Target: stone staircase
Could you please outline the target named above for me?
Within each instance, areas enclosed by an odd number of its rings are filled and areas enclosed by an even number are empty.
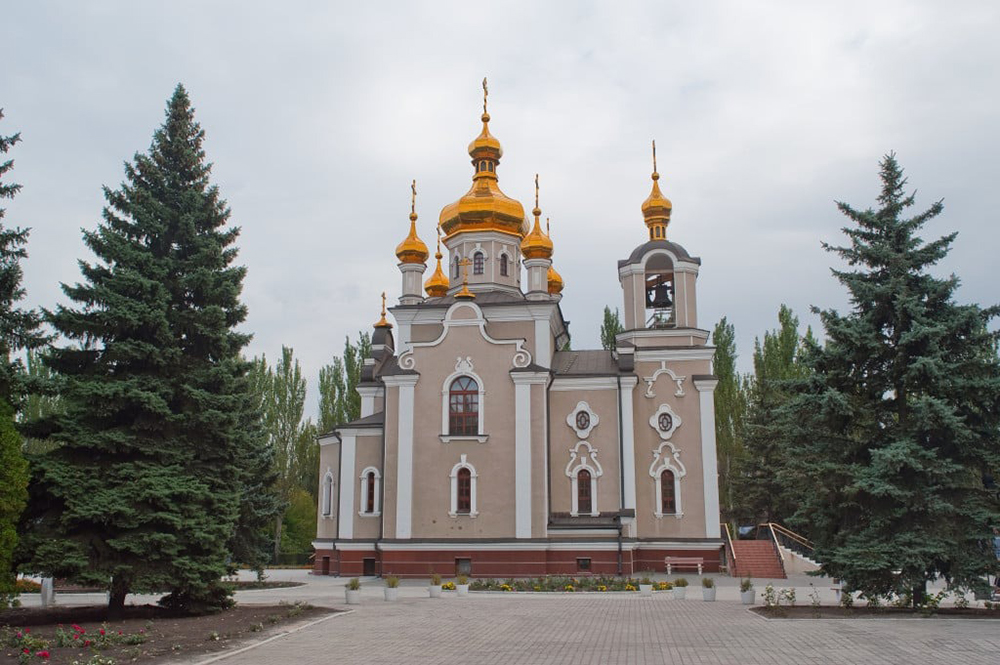
[[[769,540],[733,540],[732,545],[735,556],[735,565],[734,576],[739,577],[785,579],[786,575],[780,557],[776,551],[774,543]]]

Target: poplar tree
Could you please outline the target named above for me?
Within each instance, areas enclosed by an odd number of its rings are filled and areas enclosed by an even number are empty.
[[[846,315],[830,309],[819,312],[828,339],[824,347],[813,345],[806,357],[815,374],[800,381],[783,420],[795,443],[788,455],[810,481],[801,493],[797,520],[808,526],[824,573],[844,580],[845,589],[862,591],[869,599],[898,595],[920,605],[927,582],[943,577],[953,588],[976,588],[1000,567],[990,545],[994,530],[1000,523],[1000,504],[982,479],[1000,470],[1000,366],[997,355],[998,334],[988,329],[1000,308],[955,303],[958,277],[937,278],[928,271],[950,251],[955,232],[926,242],[919,235],[925,225],[943,211],[940,201],[908,218],[915,196],[904,191],[907,180],[892,153],[880,163],[881,190],[876,209],[859,210],[843,202],[837,206],[852,224],[843,229],[848,241],[845,246],[823,246],[846,261],[847,269],[832,272],[850,294],[851,309]]]
[[[738,504],[743,504],[733,486],[739,474],[743,449],[743,427],[747,409],[747,399],[744,379],[736,371],[735,327],[724,318],[715,326],[712,336],[712,342],[715,347],[713,369],[718,381],[714,396],[716,419],[715,423],[719,472],[719,481],[723,512],[726,520],[736,516]]]
[[[620,316],[617,307],[613,313],[607,305],[604,310],[600,334],[601,343],[604,350],[610,350],[614,351],[616,348],[616,336],[624,330],[620,320]]]
[[[125,164],[125,182],[117,189],[103,188],[107,204],[97,229],[84,231],[84,241],[98,261],[80,261],[84,281],[62,289],[73,305],[56,307],[46,318],[69,344],[53,350],[46,360],[61,380],[63,412],[51,416],[51,439],[58,445],[37,458],[29,569],[109,588],[109,614],[120,615],[128,592],[170,590],[163,604],[191,611],[211,610],[229,604],[229,593],[221,584],[240,511],[239,499],[253,480],[245,452],[250,446],[247,365],[240,354],[249,337],[235,329],[247,317],[240,296],[246,268],[234,265],[238,228],[228,225],[230,211],[210,179],[203,147],[204,133],[196,121],[186,91],[179,84],[167,105],[165,122],[155,133],[148,152]]]

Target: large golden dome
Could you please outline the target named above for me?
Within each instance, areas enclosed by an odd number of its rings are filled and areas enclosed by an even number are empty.
[[[472,186],[468,192],[457,201],[444,207],[440,214],[440,226],[448,238],[462,232],[484,231],[495,231],[522,238],[528,231],[523,206],[519,202],[506,196],[499,188],[496,170],[503,152],[499,141],[489,133],[490,116],[486,111],[485,95],[486,83],[484,79],[484,107],[482,117],[483,127],[481,133],[469,145],[469,151],[475,171]]]
[[[650,240],[666,240],[666,229],[669,224],[672,210],[672,202],[663,195],[658,184],[659,176],[656,166],[655,140],[653,142],[653,172],[651,177],[653,181],[652,191],[642,205],[642,213],[650,235]]]

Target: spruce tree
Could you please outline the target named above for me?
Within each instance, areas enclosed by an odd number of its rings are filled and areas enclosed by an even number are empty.
[[[125,165],[126,181],[117,189],[103,188],[107,203],[98,229],[84,232],[84,241],[99,261],[80,263],[84,282],[62,288],[73,304],[47,313],[48,321],[70,345],[53,350],[47,361],[60,378],[64,412],[52,415],[51,438],[59,445],[37,459],[32,511],[34,522],[30,569],[109,587],[111,614],[120,614],[127,592],[171,590],[163,603],[186,610],[209,610],[228,604],[228,593],[221,585],[245,488],[252,483],[248,365],[239,354],[249,337],[235,330],[247,314],[239,298],[246,269],[234,265],[238,228],[228,226],[229,209],[209,180],[210,172],[202,146],[205,134],[195,120],[186,90],[179,85],[168,103],[165,123],[155,132],[150,149]]]
[[[832,271],[850,293],[851,309],[846,315],[830,309],[820,312],[828,340],[824,348],[814,344],[806,357],[815,374],[799,382],[797,396],[789,403],[783,421],[795,443],[788,453],[809,481],[802,489],[797,521],[808,527],[825,574],[843,579],[846,588],[862,591],[869,598],[899,595],[919,604],[927,581],[943,578],[956,588],[978,587],[999,568],[989,544],[1000,517],[997,497],[984,487],[983,478],[1000,470],[1000,364],[997,357],[997,334],[987,327],[1000,308],[955,303],[958,277],[938,278],[928,270],[947,255],[956,233],[926,242],[917,234],[943,210],[940,202],[911,217],[904,216],[915,201],[893,154],[881,161],[881,191],[876,209],[858,210],[843,202],[837,205],[853,224],[843,229],[849,241],[844,247],[824,246],[845,260],[849,269]]]
[[[6,608],[16,594],[13,564],[14,551],[18,541],[17,526],[28,497],[28,466],[21,452],[21,439],[14,427],[12,408],[0,400],[0,609]]]
[[[25,378],[21,359],[11,357],[15,352],[25,349],[31,350],[43,346],[47,341],[40,331],[40,316],[33,310],[25,310],[17,305],[25,294],[22,284],[23,271],[20,262],[27,257],[26,247],[30,230],[17,227],[9,228],[4,225],[5,208],[0,207],[0,399],[18,410],[26,393]],[[21,188],[20,184],[2,182],[13,167],[13,160],[3,161],[3,156],[20,140],[20,132],[7,136],[0,135],[0,199],[12,199]],[[0,108],[0,121],[5,116]]]

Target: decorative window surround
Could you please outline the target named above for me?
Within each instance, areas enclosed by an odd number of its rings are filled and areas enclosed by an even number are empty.
[[[484,443],[489,439],[485,432],[485,403],[486,393],[483,380],[474,370],[471,355],[464,358],[457,357],[455,371],[445,378],[442,388],[442,410],[441,433],[440,438],[442,442],[447,443],[452,441],[473,440]],[[454,380],[462,376],[468,376],[476,382],[478,389],[478,402],[477,435],[450,435],[449,409],[451,386]]]
[[[681,487],[680,481],[686,474],[686,470],[679,458],[680,453],[670,441],[663,441],[653,453],[653,461],[649,469],[649,474],[654,481],[654,514],[658,519],[666,516],[662,511],[662,498],[661,475],[666,468],[674,473],[674,488],[675,506],[676,512],[672,515],[679,519],[683,517]]]
[[[325,519],[334,519],[333,506],[334,488],[335,482],[332,470],[328,467],[322,482],[321,499],[321,516]]]
[[[661,367],[655,371],[652,375],[643,379],[647,385],[645,397],[650,398],[655,398],[655,393],[653,387],[657,378],[662,374],[668,374],[673,381],[677,384],[677,388],[674,394],[675,397],[684,397],[686,394],[683,388],[683,383],[687,377],[678,375],[667,367],[666,361],[661,361]]]
[[[566,423],[577,435],[579,439],[587,439],[594,428],[596,428],[600,421],[598,416],[585,401],[580,401],[573,410],[569,414],[566,419]],[[585,427],[579,427],[582,423]]]
[[[477,517],[479,513],[477,507],[477,481],[478,475],[475,469],[471,464],[467,462],[467,454],[461,454],[459,463],[455,464],[450,473],[450,505],[449,516],[453,518],[466,515],[472,518]],[[468,469],[471,475],[470,506],[470,513],[458,513],[458,471],[463,468]]]
[[[360,476],[361,484],[360,504],[363,508],[357,513],[362,517],[376,517],[381,515],[381,497],[380,492],[381,476],[377,468],[370,466],[363,470]],[[369,490],[369,475],[374,474],[374,508],[373,512],[366,512],[367,504],[367,498]]]
[[[492,345],[503,346],[514,346],[514,350],[511,360],[512,367],[522,369],[529,366],[532,362],[532,355],[525,347],[525,338],[500,340],[491,337],[486,330],[486,320],[480,307],[473,302],[463,301],[455,303],[449,307],[442,322],[442,331],[437,339],[427,342],[412,342],[409,349],[399,356],[398,363],[401,369],[408,370],[416,370],[416,359],[414,355],[414,349],[422,347],[436,347],[446,338],[451,328],[456,327],[477,327],[483,339]],[[475,314],[474,318],[461,319],[455,318],[455,313],[464,308],[472,309]]]
[[[597,479],[603,475],[603,469],[597,458],[598,451],[592,447],[588,441],[579,441],[574,448],[570,449],[570,459],[564,471],[571,483],[571,516],[575,517],[580,516],[578,502],[579,497],[578,476],[580,470],[585,469],[589,471],[591,476],[590,482],[591,486],[591,509],[590,516],[599,516],[597,494]]]
[[[669,440],[676,430],[681,426],[682,422],[681,418],[673,411],[669,404],[661,404],[657,411],[651,416],[648,422],[652,428],[656,431],[662,440]],[[661,428],[661,420],[669,420],[669,427],[665,429]]]

